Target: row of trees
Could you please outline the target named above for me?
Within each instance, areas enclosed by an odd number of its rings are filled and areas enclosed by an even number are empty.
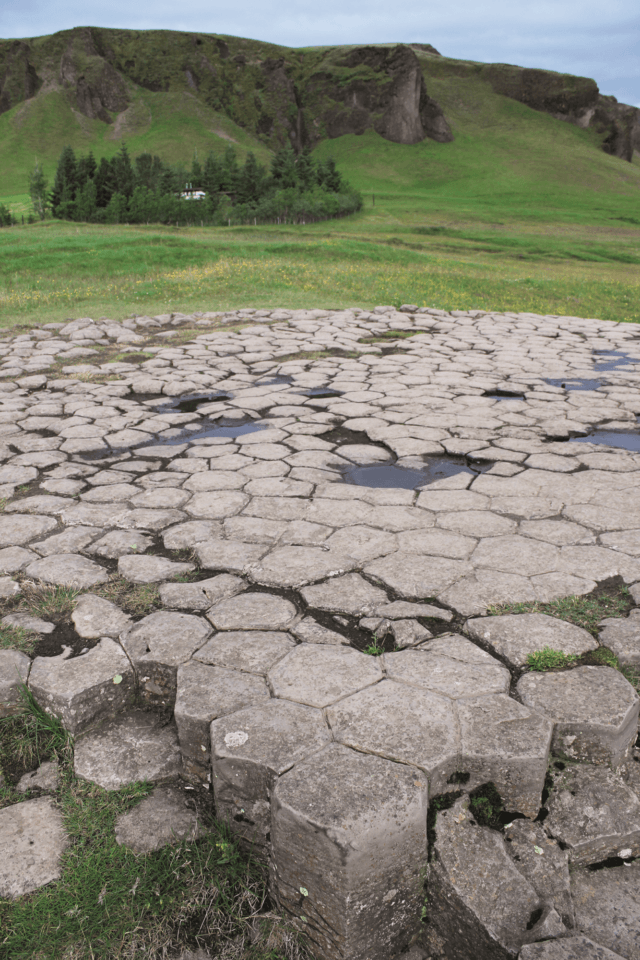
[[[54,216],[62,219],[103,223],[140,223],[144,222],[210,224],[265,222],[305,222],[344,215],[361,209],[361,196],[343,180],[332,159],[318,163],[306,152],[297,156],[289,145],[274,155],[269,172],[258,163],[252,152],[240,166],[234,147],[229,147],[221,158],[209,153],[203,165],[195,155],[190,168],[168,165],[157,156],[144,152],[132,160],[124,144],[112,159],[102,158],[98,164],[92,154],[77,157],[71,147],[66,147],[61,154],[50,195],[37,170],[31,174],[30,189],[35,208],[42,217],[48,203]],[[192,199],[196,193],[205,195],[199,199]]]

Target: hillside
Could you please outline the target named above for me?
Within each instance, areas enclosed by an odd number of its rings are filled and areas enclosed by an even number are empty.
[[[335,154],[363,190],[414,189],[418,169],[429,191],[495,192],[497,171],[503,190],[522,189],[523,180],[540,185],[547,182],[572,192],[577,188],[635,195],[640,181],[634,151],[640,150],[640,111],[601,95],[594,80],[500,64],[486,65],[443,57],[428,44],[292,49],[240,38],[166,31],[111,30],[85,27],[33,39],[0,41],[0,197],[25,194],[27,173],[37,155],[50,178],[61,150],[68,142],[81,153],[92,149],[96,157],[113,155],[125,140],[132,154],[148,150],[170,161],[189,161],[195,151],[221,153],[233,142],[241,159],[251,149],[263,164],[284,142]]]

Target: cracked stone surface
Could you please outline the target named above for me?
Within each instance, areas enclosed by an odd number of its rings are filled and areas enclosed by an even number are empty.
[[[0,653],[0,717],[8,716],[17,713],[22,709],[23,701],[19,692],[20,685],[26,683],[31,665],[31,660],[27,655],[20,651],[12,649],[2,649]]]
[[[617,957],[632,958],[640,955],[640,865],[637,861],[631,864],[598,871],[575,870],[572,874],[572,890],[575,906],[577,927],[581,932]]]
[[[254,818],[282,905],[312,925],[317,958],[388,960],[396,930],[404,947],[423,906],[397,882],[391,857],[367,871],[346,839],[326,838],[317,862],[337,864],[320,877],[320,900],[296,872],[294,847],[268,848],[265,826],[286,780],[313,768],[309,791],[330,783],[333,791],[312,801],[340,804],[351,795],[351,774],[336,776],[316,758],[328,755],[360,762],[449,791],[444,771],[470,774],[463,792],[493,780],[508,811],[536,818],[551,751],[561,751],[581,785],[573,800],[580,817],[562,821],[570,860],[608,850],[635,829],[636,763],[626,751],[632,741],[638,711],[622,675],[605,667],[523,676],[514,690],[504,663],[516,681],[529,653],[547,646],[575,654],[596,649],[591,635],[564,621],[539,614],[487,616],[490,607],[589,595],[602,581],[627,584],[632,603],[640,604],[640,454],[625,447],[638,432],[640,357],[634,325],[565,317],[405,307],[339,311],[247,310],[95,322],[87,318],[5,339],[0,375],[0,493],[7,502],[0,521],[1,616],[27,615],[25,580],[80,590],[72,622],[89,651],[19,661],[22,674],[42,683],[41,705],[68,711],[67,723],[123,723],[107,748],[107,761],[135,780],[153,760],[161,780],[178,770],[161,750],[140,746],[140,764],[135,759],[137,715],[100,720],[128,686],[151,707],[175,708],[177,730],[168,753],[195,784],[212,784],[211,730],[245,710],[335,715],[338,742],[303,757],[253,800],[253,815],[229,822],[241,838]],[[518,870],[533,889],[546,853],[559,802],[552,792],[549,817],[539,825],[515,819],[505,847],[519,846]],[[111,344],[131,343],[154,354],[150,364],[75,364],[64,353],[92,339]],[[599,637],[632,671],[640,666],[638,613],[602,622]],[[551,939],[522,946],[521,957],[570,957],[573,937],[544,911],[532,927]],[[422,469],[445,456],[452,475],[407,489],[394,486],[397,468]],[[91,592],[112,577],[118,562],[124,608],[148,614],[137,621]],[[16,707],[11,661],[0,652],[0,700],[3,711]],[[107,648],[134,665],[109,677],[93,670]],[[352,471],[368,465],[390,473],[387,487],[366,487]],[[322,840],[306,811],[295,809],[311,851]],[[596,950],[631,955],[584,927]],[[385,640],[383,657],[365,656],[372,630]],[[211,399],[185,415],[176,406],[185,395]],[[602,350],[626,361],[599,374]],[[398,329],[414,334],[390,345],[379,335]],[[69,712],[85,690],[87,716]],[[194,564],[203,580],[175,581]],[[178,327],[189,328],[191,338],[162,339]],[[66,365],[60,379],[46,368],[57,359]],[[443,715],[449,718],[437,736],[427,731]],[[358,914],[358,878],[363,876],[363,910]],[[375,836],[361,851],[377,850]],[[608,430],[606,445],[593,431]],[[603,916],[614,908],[604,896]]]
[[[640,701],[634,688],[619,672],[607,667],[584,666],[565,672],[548,674],[534,673],[525,674],[517,683],[517,691],[523,703],[549,718],[554,724],[552,748],[555,753],[564,755],[573,760],[605,763],[618,768],[628,756],[637,738]]]
[[[591,650],[597,649],[597,643],[587,631],[573,624],[540,613],[529,613],[476,619],[467,621],[466,630],[472,638],[492,647],[499,655],[512,665],[521,667],[525,665],[529,654],[547,647],[569,654],[579,655]]]
[[[0,896],[9,899],[15,899],[56,880],[61,876],[61,857],[69,843],[62,821],[62,814],[50,798],[40,797],[0,809],[0,844],[4,853],[0,867]]]

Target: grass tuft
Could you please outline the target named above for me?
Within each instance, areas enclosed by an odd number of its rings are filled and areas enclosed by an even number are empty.
[[[544,603],[533,601],[492,606],[488,610],[489,615],[496,616],[509,614],[542,613],[572,623],[585,629],[597,638],[599,631],[599,622],[606,617],[623,617],[632,605],[631,597],[626,586],[617,587],[616,596],[601,592],[596,592],[583,596],[570,596]]]
[[[566,654],[561,651],[555,650],[546,645],[542,650],[533,652],[527,655],[526,665],[533,671],[543,672],[565,667],[573,666],[577,665],[578,657],[572,654]]]

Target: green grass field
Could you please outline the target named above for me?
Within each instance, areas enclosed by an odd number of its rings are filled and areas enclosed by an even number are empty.
[[[493,93],[488,84],[470,71],[457,76],[451,62],[424,57],[428,91],[440,102],[456,136],[450,145],[427,140],[411,147],[388,142],[373,132],[323,142],[315,151],[319,159],[334,156],[342,172],[365,196],[363,212],[349,218],[305,226],[206,228],[96,226],[48,221],[0,230],[0,322],[4,328],[80,315],[121,317],[170,310],[211,310],[245,306],[336,307],[406,302],[442,308],[537,312],[640,322],[640,161],[629,163],[601,152],[597,136]],[[123,117],[119,130],[72,113],[60,98],[34,98],[0,117],[0,161],[6,164],[0,197],[18,216],[28,211],[27,172],[38,150],[51,177],[59,150],[69,141],[82,153],[92,147],[96,156],[115,153],[124,137],[132,154],[149,149],[172,161],[190,162],[193,151],[223,150],[233,138],[241,155],[254,148],[264,164],[269,152],[233,122],[214,113],[188,94],[154,94],[144,90]]]

